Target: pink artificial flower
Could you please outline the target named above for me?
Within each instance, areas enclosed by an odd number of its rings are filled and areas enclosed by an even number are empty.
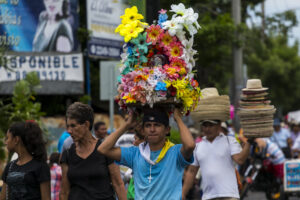
[[[181,57],[183,53],[183,51],[182,46],[180,42],[172,42],[169,47],[168,50],[168,54],[170,58],[170,60],[173,58],[177,57]]]
[[[152,25],[146,29],[147,35],[147,43],[152,42],[153,45],[157,45],[156,44],[159,40],[164,30],[158,25]]]

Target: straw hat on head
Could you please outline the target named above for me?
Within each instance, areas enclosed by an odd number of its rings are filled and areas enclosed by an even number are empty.
[[[262,84],[260,79],[248,79],[247,82],[246,88],[242,89],[242,91],[263,91],[268,90],[268,88],[262,87]]]
[[[191,114],[192,119],[196,122],[199,122],[205,120],[215,120],[226,121],[231,118],[230,117],[230,106],[229,97],[226,95],[222,95],[220,96],[216,88],[206,88],[201,91],[202,95],[200,99],[199,103],[197,107]]]

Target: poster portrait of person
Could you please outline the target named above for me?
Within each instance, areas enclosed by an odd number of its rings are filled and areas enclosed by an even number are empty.
[[[72,27],[69,21],[69,0],[43,0],[45,8],[40,14],[38,24],[33,40],[32,47],[32,51],[39,52],[51,51],[64,52],[70,52],[73,50],[74,42]]]

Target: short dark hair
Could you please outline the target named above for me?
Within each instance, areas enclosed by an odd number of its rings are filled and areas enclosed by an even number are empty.
[[[92,130],[93,125],[94,121],[94,114],[93,109],[89,105],[81,103],[82,102],[75,102],[69,106],[66,112],[66,120],[68,119],[72,119],[76,120],[77,123],[82,124],[89,120],[90,123],[89,130]]]
[[[105,125],[106,125],[103,121],[98,121],[100,122],[96,122],[94,125],[94,129],[95,131],[98,130],[99,127]]]
[[[50,156],[49,161],[51,166],[52,165],[55,164],[53,163],[59,164],[60,153],[56,152],[53,152]]]

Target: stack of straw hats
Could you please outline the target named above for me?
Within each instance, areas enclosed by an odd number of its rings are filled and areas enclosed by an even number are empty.
[[[247,82],[247,87],[242,90],[241,98],[240,103],[240,107],[238,111],[239,116],[241,121],[241,125],[243,129],[245,137],[253,138],[258,137],[270,137],[273,132],[273,115],[276,110],[273,105],[270,105],[270,101],[267,96],[268,95],[267,88],[262,87],[261,80],[257,79],[249,79]]]
[[[192,119],[196,122],[199,122],[205,120],[215,120],[226,121],[231,118],[230,117],[230,106],[229,97],[226,95],[222,95],[220,96],[216,88],[206,88],[202,90],[201,91],[202,95],[201,95],[199,103],[197,107],[191,114]]]

